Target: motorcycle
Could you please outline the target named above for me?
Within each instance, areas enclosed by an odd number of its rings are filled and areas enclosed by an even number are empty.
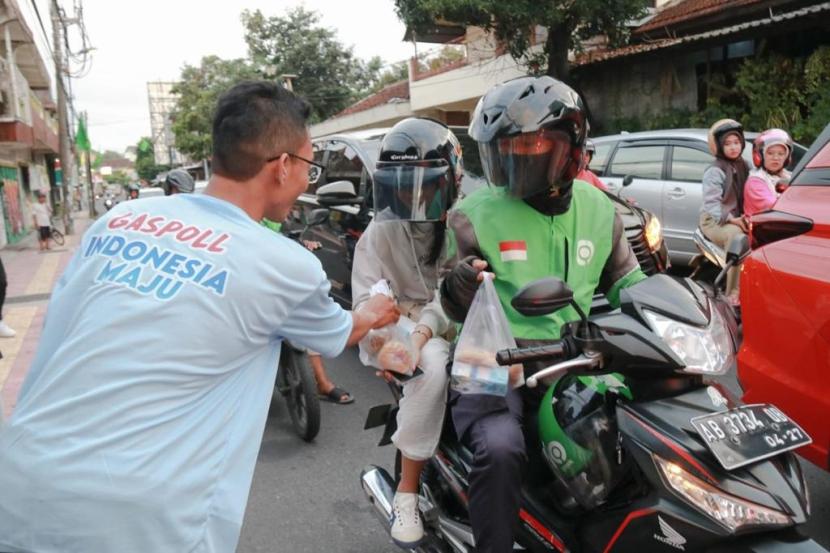
[[[319,432],[321,419],[320,407],[315,377],[309,365],[307,353],[286,340],[282,346],[275,386],[277,390],[285,399],[294,430],[301,439],[308,442],[312,441]],[[323,223],[328,219],[329,213],[327,209],[319,209],[313,211],[302,229],[293,230],[286,232],[287,237],[303,245],[303,236],[310,227]]]
[[[541,406],[554,412],[574,443],[544,442],[537,436],[526,436],[528,457],[515,542],[526,551],[640,552],[644,551],[815,552],[826,550],[797,530],[810,514],[807,486],[793,450],[812,441],[804,431],[773,405],[744,405],[725,388],[710,379],[732,367],[737,346],[737,324],[729,307],[692,280],[657,274],[621,292],[621,308],[586,315],[579,309],[568,286],[554,277],[531,283],[516,294],[511,304],[525,316],[544,315],[572,305],[581,319],[563,326],[562,339],[550,345],[499,351],[496,358],[501,366],[533,361],[556,362],[526,379],[525,387],[534,388],[541,384],[549,388]],[[426,537],[414,551],[467,553],[476,548],[466,505],[472,453],[461,443],[447,419],[437,451],[422,473],[419,500]],[[385,469],[371,464],[360,475],[367,498],[387,529],[390,523],[395,481]],[[370,410],[366,428],[386,422],[383,444],[394,431],[394,409],[381,405]],[[726,269],[737,263],[749,249],[745,238],[739,245],[730,244]]]

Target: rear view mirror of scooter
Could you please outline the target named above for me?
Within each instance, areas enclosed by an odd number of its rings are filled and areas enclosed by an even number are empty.
[[[568,285],[558,278],[550,277],[534,281],[522,288],[511,300],[511,304],[520,314],[531,317],[550,314],[572,304],[573,300],[573,292]]]
[[[750,252],[749,239],[746,234],[738,234],[731,239],[727,246],[726,253],[726,263],[714,282],[715,291],[719,289],[721,283],[726,276],[729,270],[740,262]]]

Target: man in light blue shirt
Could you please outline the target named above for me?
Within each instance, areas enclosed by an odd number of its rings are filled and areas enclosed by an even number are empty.
[[[230,553],[236,548],[274,381],[281,344],[284,338],[332,357],[369,332],[398,319],[393,301],[378,297],[358,314],[345,312],[328,297],[329,283],[316,257],[301,246],[257,224],[264,217],[283,221],[298,195],[306,189],[311,145],[306,127],[309,106],[290,92],[270,83],[251,82],[236,86],[219,101],[214,122],[214,175],[204,195],[180,195],[121,203],[88,230],[77,252],[53,292],[37,355],[22,387],[15,412],[0,432],[0,551],[50,553]]]

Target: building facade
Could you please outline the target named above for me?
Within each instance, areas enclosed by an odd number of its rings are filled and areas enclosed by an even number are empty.
[[[41,26],[41,21],[34,12],[39,2],[19,3],[14,0],[0,0],[0,218],[0,248],[17,242],[27,235],[33,225],[30,209],[37,193],[43,193],[55,198],[55,169],[58,151],[58,127],[54,97],[55,80],[49,40],[51,28]],[[41,2],[44,10],[48,13],[48,4]]]

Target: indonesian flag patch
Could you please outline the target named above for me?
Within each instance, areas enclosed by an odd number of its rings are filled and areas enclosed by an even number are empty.
[[[502,262],[515,261],[527,261],[527,247],[525,241],[503,241],[499,243],[500,254]]]

